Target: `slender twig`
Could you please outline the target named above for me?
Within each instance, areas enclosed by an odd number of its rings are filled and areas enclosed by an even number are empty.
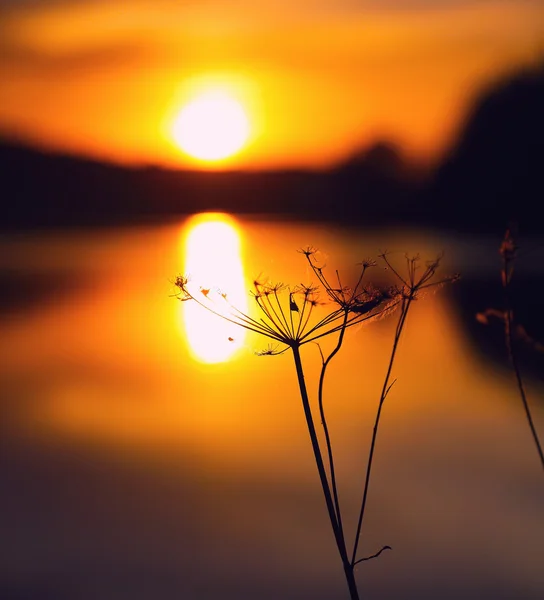
[[[305,416],[316,463],[331,523],[338,546],[343,546],[339,537],[339,529],[329,484],[324,465],[321,451],[316,431],[305,381],[304,373],[299,346],[294,344],[291,348],[293,355],[299,388]]]
[[[356,531],[351,561],[353,566],[359,562],[356,558],[366,506],[369,488],[374,455],[382,408],[386,398],[393,384],[389,384],[394,362],[400,339],[411,303],[413,299],[413,294],[410,294],[402,303],[400,316],[397,324],[393,346],[380,398],[376,415],[370,447],[362,499]]]
[[[341,348],[346,330],[345,326],[340,332],[336,346],[331,352],[325,360],[319,345],[322,361],[322,366],[319,379],[318,392],[318,399],[321,421],[324,432],[326,442],[332,491],[334,500],[338,523],[339,528],[343,537],[343,529],[340,505],[337,486],[333,456],[332,446],[324,409],[323,393],[325,376],[328,365]],[[344,323],[347,321],[348,313],[346,312]]]
[[[389,546],[387,545],[382,547],[379,551],[372,555],[365,557],[359,559],[355,561],[354,566],[361,562],[367,561],[378,557],[383,551],[393,549]]]
[[[326,503],[329,518],[333,531],[338,550],[343,564],[347,582],[350,593],[351,600],[359,600],[357,587],[354,576],[353,567],[348,560],[347,551],[343,534],[336,515],[334,502],[331,493],[330,485],[327,476],[313,418],[306,386],[301,358],[299,345],[294,343],[291,348],[293,355],[299,388],[300,393],[307,425],[322,488]]]
[[[544,455],[537,431],[534,424],[530,408],[527,399],[515,348],[513,336],[513,311],[510,296],[510,285],[513,272],[513,266],[512,264],[516,254],[517,248],[510,231],[507,231],[501,249],[501,254],[503,259],[502,274],[501,272],[504,297],[504,314],[505,336],[507,351],[515,376],[519,392],[524,408],[529,427],[540,459],[541,465],[544,470]]]

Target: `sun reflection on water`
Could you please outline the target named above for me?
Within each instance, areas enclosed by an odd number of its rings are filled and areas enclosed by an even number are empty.
[[[209,290],[209,298],[226,292],[231,303],[241,310],[247,311],[247,298],[241,254],[241,241],[237,223],[230,217],[220,213],[205,213],[192,217],[184,229],[183,244],[184,272],[189,278],[194,290]],[[184,302],[181,308],[182,321],[191,354],[196,360],[206,363],[217,363],[229,360],[244,344],[244,330],[210,313],[194,302]]]

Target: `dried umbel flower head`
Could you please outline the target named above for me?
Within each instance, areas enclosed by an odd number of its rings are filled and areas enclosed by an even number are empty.
[[[394,266],[390,260],[388,252],[382,252],[379,256],[385,268],[395,276],[396,282],[387,289],[381,289],[365,283],[365,274],[369,268],[377,266],[377,262],[372,259],[365,259],[359,263],[361,267],[358,279],[354,287],[344,286],[336,270],[336,283],[331,283],[324,273],[324,267],[317,258],[317,251],[311,247],[301,251],[305,256],[310,266],[330,299],[345,311],[363,314],[372,310],[376,306],[389,302],[390,307],[398,304],[390,301],[408,299],[415,300],[423,290],[459,280],[460,275],[456,274],[436,279],[436,275],[442,256],[439,256],[432,260],[422,263],[419,255],[412,256],[404,255],[406,273],[402,274],[400,269]]]
[[[379,306],[383,306],[385,302],[392,299],[392,295],[388,291],[380,290],[372,285],[365,283],[365,276],[368,269],[377,265],[375,261],[367,259],[359,263],[361,267],[357,281],[353,288],[342,283],[339,271],[335,270],[336,283],[330,283],[325,273],[325,265],[321,263],[317,257],[317,250],[311,247],[299,250],[306,258],[311,268],[329,299],[345,313],[365,314],[370,312]]]
[[[507,229],[499,250],[500,254],[507,263],[515,259],[518,248],[513,234],[511,229]]]
[[[342,287],[339,275],[337,271],[338,287],[329,286],[322,267],[312,267],[325,293],[325,301],[321,299],[319,286],[300,284],[293,287],[282,283],[266,283],[256,279],[251,293],[258,309],[258,316],[254,317],[242,311],[230,303],[226,294],[210,288],[193,289],[188,278],[184,276],[178,276],[174,282],[178,290],[177,297],[182,301],[192,300],[223,319],[266,337],[277,343],[280,347],[270,347],[260,354],[267,355],[278,354],[290,347],[297,347],[372,318],[391,308],[397,299],[391,291],[381,291],[369,285],[363,285],[365,274],[372,262],[364,262],[355,288]],[[309,250],[302,251],[310,261]],[[317,307],[325,307],[325,313],[316,310]]]
[[[407,274],[403,275],[390,261],[386,252],[379,255],[386,268],[396,276],[397,284],[381,289],[366,281],[367,271],[378,264],[373,260],[367,258],[359,263],[360,269],[355,285],[351,287],[343,284],[339,271],[335,271],[334,283],[325,275],[325,265],[318,261],[316,248],[301,249],[320,285],[302,285],[290,286],[279,282],[275,283],[265,282],[258,278],[254,280],[252,294],[259,313],[255,318],[230,303],[226,293],[220,290],[206,287],[194,288],[186,276],[178,276],[174,283],[178,290],[177,296],[180,301],[195,301],[212,313],[245,329],[264,336],[276,342],[279,346],[271,346],[259,354],[266,355],[280,354],[288,348],[300,346],[378,316],[383,316],[408,299],[415,300],[422,290],[456,280],[457,275],[436,280],[435,275],[440,263],[440,257],[425,263],[423,270],[419,256],[405,257]],[[325,307],[325,312],[315,310],[319,307]]]
[[[499,249],[499,254],[501,255],[503,262],[503,267],[501,271],[502,286],[508,286],[512,279],[514,268],[514,261],[517,255],[518,247],[516,243],[514,235],[510,228],[506,230],[506,231],[502,242]]]
[[[460,275],[457,273],[437,279],[435,277],[441,261],[442,255],[423,263],[419,255],[410,256],[405,254],[406,275],[402,275],[399,270],[390,262],[388,252],[382,252],[379,257],[384,263],[387,269],[394,274],[398,281],[398,290],[400,295],[405,299],[415,300],[421,293],[421,292],[430,288],[436,288],[448,283],[452,283],[460,280]]]

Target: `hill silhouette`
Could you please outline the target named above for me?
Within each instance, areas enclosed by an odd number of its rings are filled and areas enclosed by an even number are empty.
[[[0,142],[1,194],[5,199],[0,226],[3,230],[28,228],[106,225],[165,220],[196,212],[214,210],[242,214],[257,214],[307,220],[321,220],[368,227],[383,225],[420,225],[452,228],[461,231],[502,231],[506,223],[514,219],[523,224],[524,231],[542,231],[540,209],[544,188],[541,165],[544,154],[544,125],[541,108],[544,104],[544,65],[537,69],[519,74],[483,95],[469,117],[457,144],[431,177],[424,179],[412,169],[394,145],[381,141],[356,153],[343,163],[328,171],[208,172],[163,169],[159,167],[131,168],[42,151],[6,141]]]
[[[544,64],[537,68],[517,74],[482,96],[469,116],[458,143],[436,172],[427,190],[425,210],[437,225],[455,224],[460,230],[473,229],[488,229],[503,230],[508,222],[518,222],[524,231],[543,232],[541,204],[544,197]]]
[[[401,213],[401,205],[415,190],[400,168],[383,171],[372,147],[368,152],[369,160],[362,158],[331,171],[204,172],[183,170],[171,170],[158,167],[130,168],[41,151],[3,142],[0,146],[0,163],[2,167],[2,191],[8,200],[1,224],[5,228],[93,225],[158,220],[184,214],[212,210],[249,214],[287,215],[292,218],[353,222],[372,216],[379,220],[380,212],[372,208],[385,199]],[[390,220],[391,214],[382,214]]]

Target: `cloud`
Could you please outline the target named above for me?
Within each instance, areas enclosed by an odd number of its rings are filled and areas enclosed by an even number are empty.
[[[10,9],[0,13],[0,28],[3,34],[0,40],[1,70],[38,71],[42,74],[104,66],[115,67],[121,64],[133,64],[153,53],[146,25],[146,15],[119,9],[119,2],[114,6],[101,0],[85,0],[76,3],[65,0],[0,0],[2,9]],[[144,3],[132,0],[123,0],[125,5],[143,5]]]
[[[152,53],[151,49],[147,43],[136,40],[127,39],[99,44],[67,52],[49,52],[27,47],[20,45],[12,45],[0,43],[0,52],[2,56],[2,68],[21,71],[30,70],[38,70],[42,75],[58,73],[65,73],[104,66],[110,68],[122,65],[134,64],[148,58]]]

